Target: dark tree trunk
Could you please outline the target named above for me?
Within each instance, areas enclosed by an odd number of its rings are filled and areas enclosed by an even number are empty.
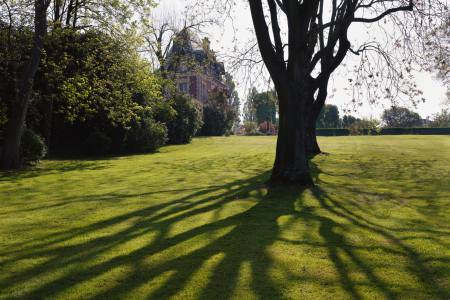
[[[14,106],[9,115],[8,122],[5,129],[5,133],[2,154],[1,169],[8,170],[21,168],[22,164],[20,153],[20,143],[24,128],[25,114],[22,113],[28,109],[18,106]]]
[[[74,9],[74,0],[69,0],[69,2],[67,6],[66,21],[66,27],[69,27],[71,23],[71,20]]]
[[[51,99],[44,104],[43,111],[44,116],[43,121],[43,129],[44,139],[47,146],[47,155],[50,155],[51,145],[51,135],[52,131],[53,115],[53,104],[54,102],[52,96]]]
[[[329,77],[324,77],[321,82],[316,100],[312,99],[308,103],[310,110],[307,118],[306,139],[306,150],[307,154],[310,158],[322,153],[317,140],[316,128],[316,124],[320,114],[324,106],[327,95],[327,90]]]
[[[277,88],[280,106],[279,118],[279,128],[276,151],[276,157],[272,172],[271,178],[269,183],[277,185],[291,184],[303,186],[312,186],[313,182],[310,171],[305,141],[306,135],[306,113],[303,99],[298,89],[283,89]]]
[[[4,142],[2,152],[1,169],[17,169],[22,166],[20,154],[20,148],[21,140],[25,125],[25,121],[32,91],[34,78],[40,62],[41,52],[43,46],[45,33],[47,29],[46,16],[46,12],[48,5],[47,1],[43,0],[35,0],[35,30],[32,48],[29,61],[26,64],[19,79],[19,83],[15,93],[15,98],[12,103],[8,117],[8,121],[5,130]]]
[[[310,120],[306,129],[306,152],[308,157],[310,158],[315,156],[321,153],[322,152],[317,141],[316,128],[315,119],[314,121]]]

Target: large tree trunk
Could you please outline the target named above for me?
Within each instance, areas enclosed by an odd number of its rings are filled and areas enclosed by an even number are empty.
[[[329,77],[323,78],[319,88],[318,94],[315,100],[313,99],[307,103],[309,103],[309,113],[307,117],[306,140],[306,153],[310,158],[322,153],[320,148],[318,144],[316,132],[316,124],[320,114],[324,106],[327,95],[327,90]]]
[[[26,64],[19,79],[19,83],[15,94],[15,98],[11,106],[7,124],[5,130],[4,143],[2,151],[1,169],[17,169],[21,167],[20,146],[21,140],[25,125],[25,121],[32,91],[34,78],[40,62],[41,52],[43,46],[45,33],[47,29],[46,12],[48,5],[47,1],[43,0],[35,0],[35,30],[32,48],[29,61]]]
[[[305,141],[306,135],[306,122],[305,101],[302,101],[300,92],[291,88],[290,90],[281,90],[278,87],[277,91],[280,105],[279,119],[279,129],[277,143],[275,163],[273,168],[271,178],[269,183],[278,185],[281,184],[292,184],[302,186],[312,186],[313,182],[310,171]]]
[[[44,103],[43,112],[44,117],[43,120],[43,135],[45,142],[47,146],[47,156],[50,156],[51,146],[51,137],[53,121],[53,105],[54,101],[52,96],[51,99],[50,99]]]
[[[308,124],[306,130],[306,152],[308,157],[310,158],[315,156],[321,153],[321,149],[320,148],[317,140],[316,129],[316,119],[312,120],[311,118],[309,121],[308,119]]]

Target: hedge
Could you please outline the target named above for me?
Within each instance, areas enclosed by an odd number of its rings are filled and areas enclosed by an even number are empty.
[[[423,135],[450,135],[450,128],[384,128],[379,131],[372,129],[361,129],[361,135],[408,135],[412,134]],[[349,129],[329,128],[324,129],[317,129],[316,132],[317,136],[346,136],[350,135]]]
[[[335,128],[322,128],[316,130],[316,134],[319,136],[346,136],[350,135],[350,133],[349,129]]]
[[[382,135],[395,135],[408,134],[429,135],[450,135],[450,128],[384,128],[380,131]]]

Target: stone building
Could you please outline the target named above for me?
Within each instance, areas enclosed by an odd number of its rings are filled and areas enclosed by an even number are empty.
[[[223,63],[217,61],[215,53],[210,48],[210,43],[207,37],[199,41],[187,30],[182,30],[175,38],[173,44],[167,56],[167,64],[166,69],[174,76],[177,87],[179,91],[190,95],[202,103],[205,104],[213,93],[224,92],[228,94],[229,89],[224,80],[225,69]]]

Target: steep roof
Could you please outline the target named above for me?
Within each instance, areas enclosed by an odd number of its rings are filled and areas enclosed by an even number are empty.
[[[173,44],[167,55],[167,69],[175,72],[198,71],[206,71],[206,68],[210,70],[212,76],[219,80],[221,80],[225,72],[224,64],[217,61],[215,53],[209,47],[209,41],[206,37],[200,42],[199,38],[188,29],[184,29],[178,33],[174,40]]]

